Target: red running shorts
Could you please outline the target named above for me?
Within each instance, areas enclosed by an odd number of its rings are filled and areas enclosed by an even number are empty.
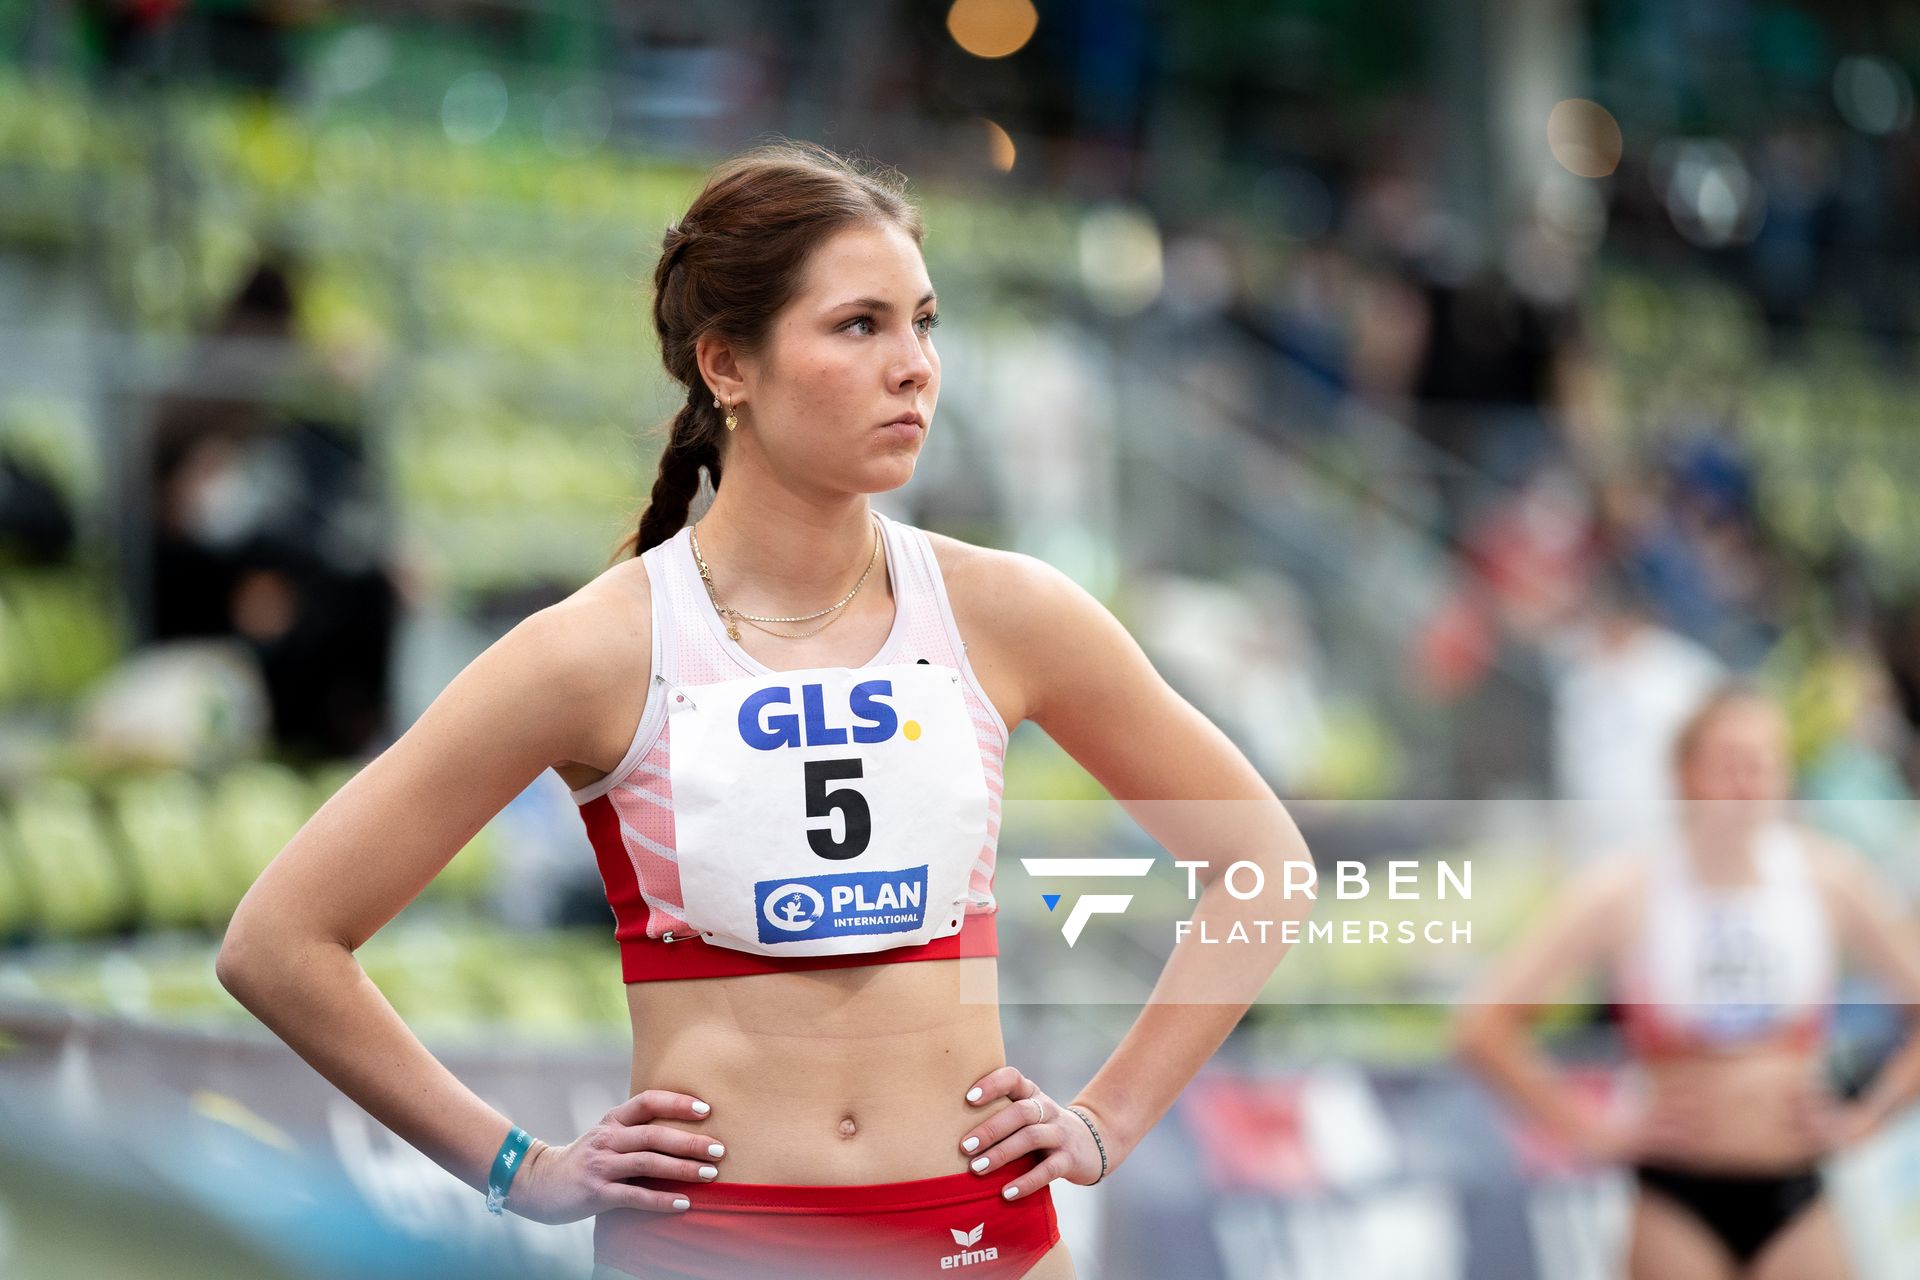
[[[1035,1151],[983,1176],[971,1172],[906,1182],[834,1186],[810,1186],[634,1179],[633,1184],[687,1196],[692,1207],[677,1214],[620,1208],[597,1215],[594,1228],[595,1276],[604,1278],[608,1271],[645,1280],[838,1280],[861,1278],[955,1277],[961,1280],[1012,1280],[1023,1275],[1061,1239],[1049,1187],[1011,1201],[1003,1199],[1001,1187],[1037,1166],[1045,1155]]]

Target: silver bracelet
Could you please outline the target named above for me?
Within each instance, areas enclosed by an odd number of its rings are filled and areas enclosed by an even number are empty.
[[[1101,1136],[1091,1117],[1078,1106],[1069,1106],[1068,1109],[1081,1118],[1088,1128],[1095,1142],[1101,1163],[1100,1173],[1093,1185],[1104,1179],[1108,1167],[1106,1154]]]

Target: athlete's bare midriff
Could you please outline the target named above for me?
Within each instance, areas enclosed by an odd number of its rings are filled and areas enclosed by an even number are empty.
[[[1685,1161],[1688,1166],[1719,1172],[1763,1174],[1791,1171],[1817,1161],[1823,1153],[1799,1116],[1804,1094],[1822,1086],[1820,1055],[1804,1047],[1752,1046],[1732,1054],[1699,1054],[1646,1060],[1642,1066],[1652,1102],[1664,1097],[1699,1123],[1698,1155]]]
[[[819,971],[644,982],[626,986],[634,1036],[631,1090],[661,1088],[693,1094],[713,1106],[713,1115],[699,1125],[674,1124],[712,1133],[726,1143],[726,1156],[717,1163],[723,1180],[794,1185],[839,1185],[903,1181],[965,1173],[968,1159],[958,1145],[967,1130],[1005,1103],[973,1107],[963,1097],[977,1079],[1005,1063],[992,957],[872,965]]]

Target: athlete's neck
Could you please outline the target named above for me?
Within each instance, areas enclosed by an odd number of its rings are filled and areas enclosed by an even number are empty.
[[[766,495],[766,499],[732,497],[724,479],[719,493],[696,527],[702,554],[713,575],[715,590],[728,605],[747,612],[780,615],[803,613],[827,607],[849,592],[872,560],[874,567],[860,593],[886,595],[885,552],[875,553],[876,524],[865,494],[830,505],[803,503],[787,495]]]
[[[1739,884],[1747,882],[1753,876],[1755,847],[1762,824],[1753,817],[1723,813],[1692,814],[1684,822],[1689,857],[1693,866],[1695,878],[1706,884]]]

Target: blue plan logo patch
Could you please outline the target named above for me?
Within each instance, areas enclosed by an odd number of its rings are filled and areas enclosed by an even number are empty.
[[[854,872],[758,881],[754,886],[759,942],[772,943],[857,934],[910,932],[919,928],[926,912],[927,864],[895,871]]]

